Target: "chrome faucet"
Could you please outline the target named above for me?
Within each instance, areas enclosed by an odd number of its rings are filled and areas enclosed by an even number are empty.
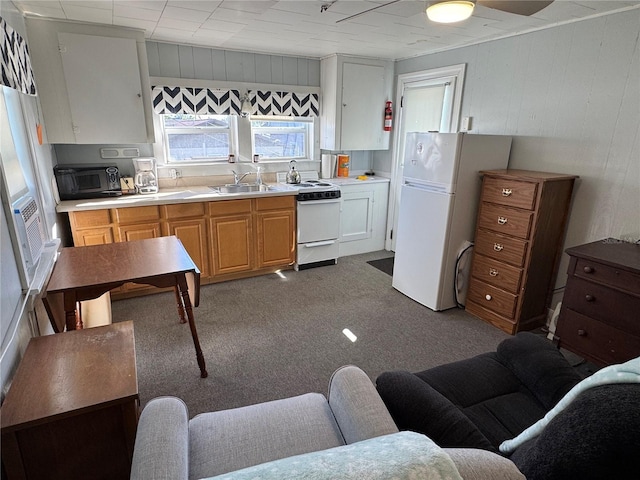
[[[232,170],[234,178],[234,182],[236,185],[240,183],[245,177],[251,173],[252,172],[248,172],[241,175],[236,172],[233,170]]]

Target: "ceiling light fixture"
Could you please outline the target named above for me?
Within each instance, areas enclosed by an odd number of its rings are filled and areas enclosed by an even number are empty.
[[[427,16],[431,21],[439,23],[453,23],[465,20],[471,16],[474,8],[475,3],[473,1],[463,0],[446,0],[442,1],[438,1],[430,2],[426,10]]]

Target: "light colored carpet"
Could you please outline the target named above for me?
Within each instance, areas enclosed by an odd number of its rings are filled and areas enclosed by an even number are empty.
[[[113,321],[134,320],[139,388],[142,404],[157,396],[170,395],[182,398],[188,406],[191,417],[202,412],[226,409],[313,391],[326,394],[330,374],[341,365],[352,364],[359,366],[374,380],[383,371],[394,369],[417,371],[492,350],[509,335],[459,309],[436,313],[406,297],[391,287],[392,277],[369,265],[368,261],[390,256],[389,251],[340,258],[337,265],[283,273],[284,278],[274,274],[260,277],[202,286],[200,306],[194,310],[197,328],[209,375],[205,380],[200,378],[188,325],[179,323],[173,292],[112,302]],[[358,337],[352,343],[342,332],[346,327]]]

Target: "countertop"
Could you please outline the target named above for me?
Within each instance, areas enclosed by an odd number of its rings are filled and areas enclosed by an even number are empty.
[[[218,201],[265,197],[297,195],[297,191],[280,184],[269,184],[272,190],[260,192],[226,193],[220,193],[215,191],[208,186],[194,186],[174,188],[161,188],[157,194],[138,194],[96,199],[72,200],[61,201],[56,207],[57,212],[83,211],[156,205],[175,204],[181,203]]]
[[[172,204],[194,202],[205,202],[231,200],[249,198],[296,195],[298,191],[280,183],[269,183],[270,190],[261,192],[225,193],[220,193],[207,186],[190,186],[170,188],[161,188],[157,194],[138,194],[96,199],[70,200],[60,201],[55,210],[60,213],[74,211],[83,211],[156,205]],[[389,183],[389,178],[369,175],[366,180],[360,180],[355,177],[339,177],[326,180],[339,186],[355,185],[371,183]]]

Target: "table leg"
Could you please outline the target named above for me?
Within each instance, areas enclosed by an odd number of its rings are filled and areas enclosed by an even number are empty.
[[[184,305],[196,352],[197,362],[201,372],[201,378],[206,378],[208,375],[203,354],[200,345],[196,328],[192,306],[190,301],[186,279],[184,275],[178,279],[178,288],[182,296],[182,301]]]
[[[67,331],[83,329],[83,324],[81,316],[80,306],[80,302],[76,302],[76,296],[69,293],[65,293],[64,298],[65,319],[66,329]]]
[[[178,287],[177,284],[174,288],[176,299],[177,306],[180,319],[180,323],[182,324],[186,323],[185,312],[184,304]]]

